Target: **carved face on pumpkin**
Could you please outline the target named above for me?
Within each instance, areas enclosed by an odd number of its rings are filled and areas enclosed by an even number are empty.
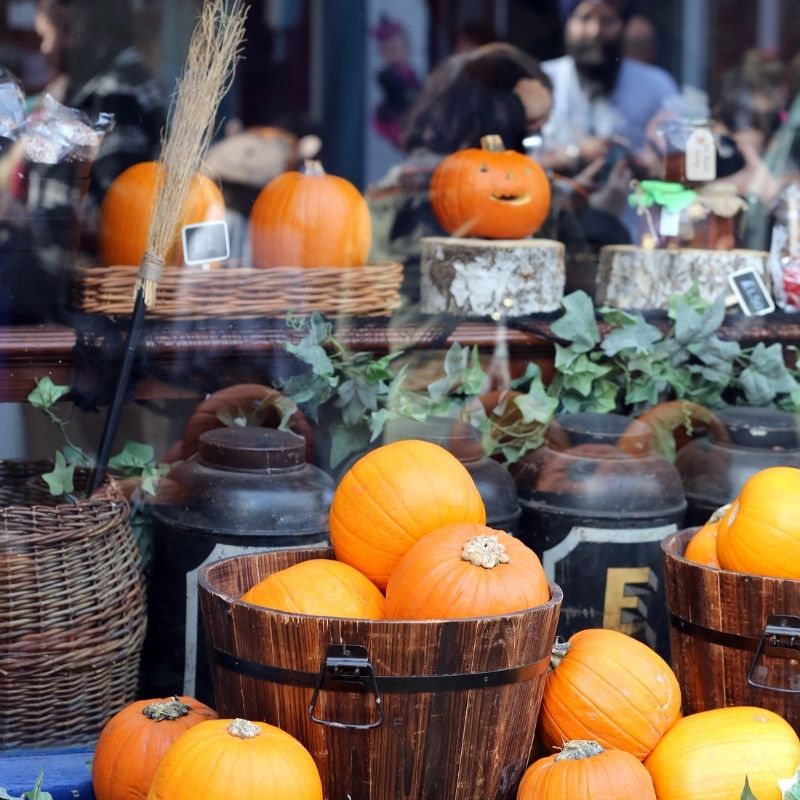
[[[431,203],[437,219],[444,229],[453,235],[482,237],[497,239],[517,239],[529,236],[541,226],[549,211],[551,195],[549,183],[543,170],[538,164],[526,156],[516,152],[497,149],[496,137],[485,137],[482,149],[469,149],[452,154],[443,160],[434,172],[430,192]]]

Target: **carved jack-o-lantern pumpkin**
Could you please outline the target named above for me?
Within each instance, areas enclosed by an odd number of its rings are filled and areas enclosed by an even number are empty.
[[[481,138],[482,149],[469,149],[457,152],[443,159],[434,172],[430,189],[430,200],[437,219],[444,229],[453,235],[484,237],[498,239],[517,239],[529,236],[541,226],[548,214],[551,198],[549,182],[543,170],[535,161],[517,152],[504,150],[501,137],[494,135]]]

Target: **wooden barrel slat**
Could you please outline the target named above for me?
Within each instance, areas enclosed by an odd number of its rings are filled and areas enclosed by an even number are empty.
[[[684,714],[733,705],[754,705],[772,710],[785,717],[800,734],[800,660],[768,656],[761,658],[755,674],[755,679],[770,685],[795,688],[797,693],[784,693],[751,687],[747,681],[747,675],[760,637],[770,615],[777,614],[800,616],[800,581],[778,579],[709,568],[682,558],[685,548],[696,528],[668,536],[663,543],[667,604],[671,616],[670,637],[673,666],[681,686]]]
[[[332,557],[332,550],[320,549],[273,551],[228,559],[205,567],[199,576],[201,604],[208,648],[248,661],[306,673],[318,673],[328,644],[357,644],[366,648],[376,676],[427,676],[488,673],[541,663],[541,670],[535,677],[499,686],[409,693],[382,692],[383,724],[368,730],[346,730],[317,724],[309,718],[310,688],[238,675],[215,663],[212,667],[217,708],[221,716],[242,716],[279,725],[304,743],[319,766],[327,798],[362,800],[511,800],[530,757],[545,677],[545,667],[554,638],[562,594],[554,585],[550,604],[503,617],[425,622],[366,621],[285,614],[234,602],[242,593],[270,573],[309,558]],[[375,704],[368,693],[322,691],[314,713],[323,718],[365,724],[375,719]]]

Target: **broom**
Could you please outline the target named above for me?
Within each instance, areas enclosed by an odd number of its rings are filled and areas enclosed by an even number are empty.
[[[114,395],[106,417],[89,486],[90,496],[103,484],[133,365],[141,338],[146,309],[154,305],[165,258],[178,235],[182,214],[192,179],[200,168],[215,128],[215,121],[220,102],[230,87],[236,63],[240,57],[247,11],[242,0],[207,0],[191,38],[186,64],[172,99],[167,133],[162,145],[154,209],[148,230],[147,243],[134,291],[134,303],[124,356]]]

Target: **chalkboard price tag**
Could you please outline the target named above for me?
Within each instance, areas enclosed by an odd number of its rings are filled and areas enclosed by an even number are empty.
[[[728,280],[736,296],[743,313],[748,316],[760,316],[770,313],[775,310],[775,304],[758,272],[751,268],[747,268],[730,274]]]
[[[184,260],[187,265],[197,265],[226,260],[230,257],[230,245],[227,224],[224,220],[187,225],[182,228],[182,236]]]

